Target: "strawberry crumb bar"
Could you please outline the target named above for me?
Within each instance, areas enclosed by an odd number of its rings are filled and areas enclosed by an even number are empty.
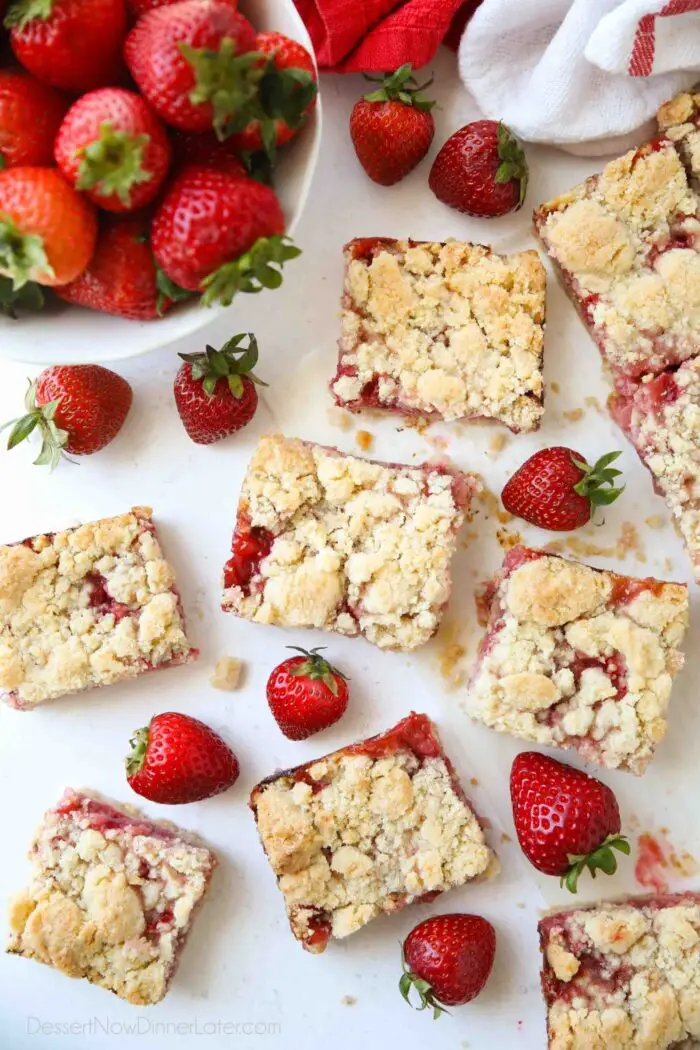
[[[539,922],[541,949],[543,953],[542,990],[547,1009],[548,1045],[552,1050],[662,1050],[700,1046],[700,895],[690,893],[637,898],[557,912]]]
[[[389,731],[335,752],[319,760],[274,775],[253,788],[250,801],[263,846],[283,894],[292,932],[308,952],[324,952],[330,939],[348,936],[382,913],[392,913],[417,900],[430,900],[441,892],[494,870],[497,862],[486,843],[482,828],[465,796],[428,716],[412,713]]]
[[[263,437],[249,466],[240,498],[230,560],[224,568],[223,608],[252,621],[286,627],[314,627],[347,635],[362,635],[380,647],[410,650],[426,642],[436,631],[450,592],[450,562],[465,509],[478,485],[476,478],[444,465],[403,466],[367,460],[301,440],[274,435]]]
[[[216,859],[212,851],[179,829],[146,820],[130,807],[121,808],[93,796],[68,790],[55,808],[47,812],[31,847],[33,874],[29,888],[11,903],[9,952],[52,966],[68,976],[85,978],[133,1004],[146,1005],[159,1002],[167,992],[197,910],[209,886]]]
[[[664,104],[657,113],[657,119],[660,131],[675,144],[688,171],[693,179],[700,179],[700,94],[696,88],[696,92],[684,92]]]
[[[469,687],[466,704],[469,715],[488,726],[538,744],[577,750],[585,759],[608,768],[621,768],[641,775],[667,729],[666,716],[673,680],[684,662],[679,647],[688,624],[687,585],[623,576],[522,546],[508,551],[501,572],[485,591],[484,599],[490,608],[490,618]]]
[[[346,267],[338,371],[330,387],[337,404],[352,411],[374,408],[447,420],[482,417],[496,419],[515,431],[537,430],[543,411],[543,333],[545,314],[545,272],[535,250],[502,257],[484,246],[454,241],[440,243],[375,238],[353,240],[344,248]]]
[[[179,595],[174,585],[174,572],[163,555],[148,508],[135,508],[128,513],[52,534],[38,535],[23,542],[0,547],[0,697],[17,709],[30,709],[44,701],[81,690],[106,685],[157,668],[190,662],[199,654],[187,641]]]

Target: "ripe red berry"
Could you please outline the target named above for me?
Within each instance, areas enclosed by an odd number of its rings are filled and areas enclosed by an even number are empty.
[[[252,371],[258,361],[258,346],[254,334],[248,333],[249,344],[247,348],[240,345],[245,337],[242,333],[233,337],[219,350],[207,345],[205,353],[179,354],[185,363],[180,368],[175,379],[174,392],[177,409],[184,426],[191,439],[198,444],[210,444],[238,431],[254,417],[258,402],[256,384],[265,385]]]
[[[293,740],[301,740],[337,722],[345,712],[349,695],[347,678],[320,655],[319,648],[308,651],[291,646],[302,655],[286,659],[272,671],[267,684],[267,698],[271,711],[284,735]]]
[[[483,217],[496,217],[521,207],[525,199],[528,177],[528,169],[525,155],[519,142],[505,125],[491,120],[480,120],[467,125],[455,132],[445,143],[434,160],[429,177],[429,185],[434,194],[445,204],[467,214]]]
[[[399,983],[402,996],[411,1006],[410,995],[413,988],[418,993],[420,1005],[416,1009],[432,1008],[435,1020],[444,1012],[443,1007],[462,1005],[476,998],[482,990],[490,974],[495,956],[496,936],[493,926],[481,916],[455,913],[435,916],[420,923],[410,932],[403,945],[404,972]]]

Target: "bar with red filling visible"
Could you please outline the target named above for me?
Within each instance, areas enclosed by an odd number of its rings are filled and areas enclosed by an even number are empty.
[[[348,936],[382,913],[392,913],[415,901],[431,899],[438,894],[494,870],[495,858],[486,843],[481,826],[442,747],[436,729],[427,716],[412,713],[389,731],[295,768],[272,775],[253,788],[250,799],[261,841],[282,893],[293,934],[309,952],[324,952],[330,939]]]
[[[674,677],[684,664],[680,647],[688,622],[688,590],[685,584],[667,583],[651,578],[639,579],[597,569],[536,549],[519,546],[507,553],[500,574],[488,585],[480,600],[489,607],[489,620],[467,691],[466,708],[472,717],[490,727],[538,744],[576,750],[587,760],[608,768],[619,768],[642,774],[667,728],[666,716]]]

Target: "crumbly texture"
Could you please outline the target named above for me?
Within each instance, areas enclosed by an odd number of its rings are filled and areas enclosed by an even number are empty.
[[[331,385],[337,403],[353,411],[367,407],[366,394],[371,389],[373,407],[452,420],[463,417],[487,417],[499,420],[515,431],[537,430],[543,411],[543,333],[545,314],[545,272],[535,250],[502,257],[484,246],[454,241],[439,243],[380,239],[351,241],[345,248],[346,268],[338,372]]]
[[[606,360],[618,374],[633,376],[658,371],[700,353],[700,198],[692,187],[675,139],[663,138],[624,155],[568,193],[538,208],[534,222],[547,251],[560,270],[565,284]]]
[[[324,951],[329,938],[345,938],[382,913],[391,913],[425,895],[438,893],[482,875],[496,862],[477,819],[456,784],[444,755],[423,757],[404,745],[380,757],[350,749],[340,750],[316,762],[278,775],[254,788],[251,798],[261,840],[285,901],[292,931],[309,951]]]
[[[215,688],[225,691],[234,691],[240,687],[243,671],[243,662],[237,658],[225,656],[218,661],[210,680],[211,685]]]
[[[377,463],[296,439],[273,435],[263,437],[252,459],[242,489],[233,544],[234,554],[247,529],[263,529],[272,546],[246,585],[224,586],[223,608],[256,622],[286,627],[314,627],[350,635],[361,634],[380,647],[410,650],[426,642],[436,631],[450,591],[450,565],[464,509],[477,485],[475,477],[432,465],[415,467]]]
[[[48,812],[36,835],[30,855],[34,871],[29,887],[11,903],[8,951],[50,965],[68,976],[85,978],[137,1006],[159,1002],[165,995],[196,910],[206,891],[217,859],[211,851],[181,832],[143,820],[136,813],[105,804],[98,799],[69,791],[56,809]]]
[[[693,894],[600,903],[591,907],[557,913],[541,921],[539,929],[543,955],[542,987],[548,1011],[549,1050],[666,1050],[700,1045],[700,898]]]
[[[700,93],[696,92],[684,92],[662,105],[657,114],[659,129],[668,139],[674,143],[693,181],[700,179]],[[698,189],[698,183],[694,182],[695,188]]]
[[[642,773],[667,729],[666,715],[674,677],[684,663],[679,647],[688,623],[688,597],[686,585],[624,577],[539,551],[518,548],[508,554],[502,576],[496,582],[490,610],[490,621],[468,691],[466,706],[470,715],[488,726],[541,745],[576,749],[587,759],[603,766]]]
[[[151,521],[149,508],[136,508],[128,513],[0,548],[0,696],[16,708],[29,709],[43,701],[96,686],[102,686],[164,665],[186,663],[198,656],[187,640],[172,568],[164,558]]]

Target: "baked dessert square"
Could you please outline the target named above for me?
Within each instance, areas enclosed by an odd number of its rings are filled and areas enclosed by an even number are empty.
[[[348,936],[382,913],[392,913],[415,901],[432,899],[439,893],[495,871],[496,862],[480,825],[443,750],[434,725],[427,716],[412,713],[389,731],[264,780],[253,789],[250,800],[262,843],[281,890],[293,934],[309,952],[324,952],[330,939]]]
[[[688,624],[688,590],[685,584],[667,583],[651,578],[640,579],[601,570],[536,549],[519,546],[509,551],[495,580],[487,586],[482,597],[489,610],[489,621],[467,692],[466,707],[472,717],[490,727],[537,744],[579,751],[583,758],[604,767],[643,773],[667,727],[666,717],[673,679],[684,663],[679,647]]]
[[[30,885],[11,904],[8,952],[50,965],[70,977],[84,978],[110,991],[130,1003],[142,1006],[159,1002],[167,992],[197,911],[206,893],[216,862],[215,854],[195,838],[169,825],[150,822],[131,807],[119,807],[92,795],[68,790],[55,808],[47,812],[37,832],[29,855],[33,868]]]
[[[450,592],[450,563],[466,507],[479,486],[476,477],[439,463],[413,466],[375,462],[280,434],[262,438],[247,471],[240,497],[230,559],[224,569],[223,609],[253,621],[285,627],[313,627],[348,635],[361,635],[380,647],[409,650],[427,642],[437,629]]]
[[[662,134],[675,144],[692,180],[700,179],[700,92],[697,87],[694,91],[682,92],[661,106],[657,114],[658,127]]]
[[[700,353],[700,197],[693,189],[676,143],[663,136],[609,163],[600,174],[592,176],[573,190],[540,207],[534,214],[535,227],[547,251],[558,268],[567,290],[603,355],[617,377],[636,377],[675,365]]]
[[[128,678],[157,668],[191,662],[199,654],[187,641],[182,608],[172,569],[163,555],[148,508],[136,508],[125,514],[0,547],[0,697],[17,709],[31,709],[43,701]]]
[[[547,1011],[548,1045],[552,1050],[688,1050],[700,1044],[700,894],[689,893],[635,898],[561,911],[544,918],[538,925],[543,956],[542,989]]]
[[[338,371],[330,386],[337,404],[351,411],[372,408],[447,420],[483,417],[499,420],[515,432],[537,430],[543,411],[543,333],[545,317],[545,272],[535,250],[502,257],[483,245],[452,241],[441,243],[376,238],[352,240],[345,248],[345,274]]]

